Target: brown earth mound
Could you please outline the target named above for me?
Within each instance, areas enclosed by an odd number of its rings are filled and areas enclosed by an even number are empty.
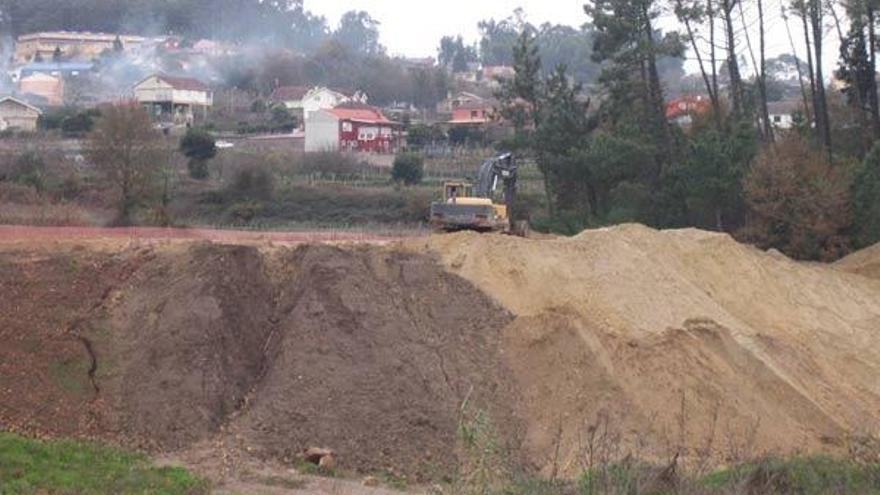
[[[880,279],[880,244],[875,245],[852,254],[837,262],[836,265],[839,269],[849,272],[859,274],[873,278]]]
[[[851,437],[878,431],[880,416],[880,288],[875,282],[824,266],[802,264],[735,243],[730,237],[691,230],[659,232],[638,225],[584,232],[575,238],[539,241],[465,233],[409,243],[411,249],[435,251],[452,272],[461,274],[518,316],[504,331],[505,355],[523,392],[522,413],[526,420],[526,448],[531,459],[549,471],[554,464],[574,475],[598,452],[617,455],[632,454],[670,460],[678,452],[696,463],[704,458],[736,460],[766,452],[840,451]]]
[[[457,461],[456,440],[461,403],[466,399],[489,412],[506,439],[515,438],[517,424],[509,410],[516,399],[499,349],[500,331],[512,317],[462,278],[449,274],[428,256],[393,252],[379,247],[351,248],[312,246],[261,252],[255,247],[177,244],[128,251],[109,257],[79,251],[32,260],[26,253],[4,253],[0,275],[4,295],[2,363],[3,406],[0,410],[0,427],[46,434],[98,436],[154,450],[177,450],[218,435],[259,455],[292,461],[305,447],[328,447],[337,452],[341,467],[366,471],[385,469],[428,476],[448,473]]]

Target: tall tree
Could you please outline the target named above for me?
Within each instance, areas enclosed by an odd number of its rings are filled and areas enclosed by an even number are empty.
[[[659,180],[664,166],[670,162],[673,149],[672,137],[665,113],[665,104],[658,66],[658,59],[663,56],[678,57],[683,53],[683,44],[677,32],[673,32],[661,37],[653,26],[660,13],[660,2],[656,0],[592,0],[585,8],[585,12],[591,17],[596,31],[593,56],[596,61],[605,64],[600,80],[609,92],[609,98],[603,106],[613,114],[613,118],[627,120],[640,127],[652,142],[655,153],[655,165],[648,174],[654,182]]]
[[[741,0],[719,0],[724,27],[726,42],[727,57],[726,64],[730,81],[730,92],[731,104],[734,116],[741,117],[744,110],[743,104],[744,90],[739,65],[737,51],[736,32],[733,21],[734,10]]]
[[[692,50],[697,60],[701,76],[713,107],[714,118],[717,126],[721,127],[721,109],[720,100],[717,90],[717,75],[715,70],[714,47],[712,47],[712,71],[711,75],[707,70],[703,55],[698,44],[697,31],[693,24],[706,22],[710,25],[710,29],[714,34],[714,20],[711,16],[711,0],[708,0],[705,10],[700,0],[690,1],[686,4],[683,0],[676,0],[675,11],[677,18],[684,24]],[[714,44],[714,39],[709,42]]]
[[[356,53],[361,53],[367,55],[378,55],[384,53],[384,48],[379,41],[379,21],[375,20],[366,11],[350,11],[343,14],[338,27],[334,32],[333,35],[336,40],[348,49]]]
[[[107,181],[116,189],[118,210],[117,223],[123,225],[130,224],[133,210],[145,200],[155,186],[159,171],[167,156],[163,146],[162,136],[154,129],[146,110],[136,103],[123,103],[104,107],[101,112],[101,116],[89,137],[87,144],[87,153],[91,160]]]

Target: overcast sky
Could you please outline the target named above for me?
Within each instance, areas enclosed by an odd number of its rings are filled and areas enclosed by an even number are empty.
[[[381,41],[392,55],[419,56],[435,56],[440,37],[449,34],[462,34],[469,43],[478,40],[477,22],[489,18],[502,19],[509,16],[519,6],[525,11],[526,20],[537,25],[548,22],[578,26],[589,20],[583,11],[583,0],[369,0],[305,0],[306,8],[317,14],[327,17],[330,26],[335,27],[343,13],[350,10],[365,10],[381,23]],[[781,0],[765,0],[765,13],[768,37],[767,46],[768,57],[792,51],[780,12]],[[829,17],[827,31],[828,42],[825,52],[826,73],[835,67],[838,52],[836,31]],[[752,34],[752,42],[757,50],[757,35],[755,31],[757,15],[753,2],[746,2],[745,18]],[[799,54],[803,58],[803,34],[798,28],[799,23],[792,19],[790,23]],[[662,24],[667,27],[675,25],[673,19],[665,18]],[[696,64],[692,60],[687,66],[690,71],[696,71]],[[738,30],[743,24],[739,18]],[[744,45],[741,53],[747,53]]]

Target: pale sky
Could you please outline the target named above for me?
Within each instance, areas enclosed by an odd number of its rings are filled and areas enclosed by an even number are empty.
[[[578,26],[589,20],[583,10],[584,0],[371,0],[305,0],[306,9],[326,17],[330,26],[335,27],[343,13],[352,10],[365,10],[381,23],[381,43],[386,46],[391,55],[418,56],[435,56],[441,36],[462,34],[467,42],[472,43],[478,39],[477,23],[481,20],[491,18],[498,20],[509,17],[518,6],[524,10],[526,20],[536,25],[548,22]],[[791,47],[780,12],[781,0],[764,0],[768,58],[783,53],[791,53]],[[838,56],[838,42],[833,19],[829,16],[826,20],[826,48],[824,52],[826,77],[835,66]],[[753,2],[745,1],[745,25],[749,27],[753,48],[757,51],[757,13]],[[789,22],[799,56],[804,59],[803,36],[798,19],[792,18]],[[667,27],[674,26],[675,21],[667,16],[660,25]],[[697,71],[696,61],[690,60],[686,66],[689,72]],[[741,52],[748,58],[744,39]],[[738,18],[738,31],[744,22]]]

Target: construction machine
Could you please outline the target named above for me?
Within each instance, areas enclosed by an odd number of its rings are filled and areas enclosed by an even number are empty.
[[[444,200],[432,203],[430,213],[430,223],[435,229],[448,231],[463,230],[472,230],[484,232],[495,231],[525,235],[525,224],[514,224],[511,220],[511,209],[515,202],[518,174],[518,167],[513,153],[503,153],[487,160],[480,167],[476,182],[472,184],[464,181],[445,182],[444,187]],[[502,203],[495,203],[495,197],[500,187],[503,194]]]

